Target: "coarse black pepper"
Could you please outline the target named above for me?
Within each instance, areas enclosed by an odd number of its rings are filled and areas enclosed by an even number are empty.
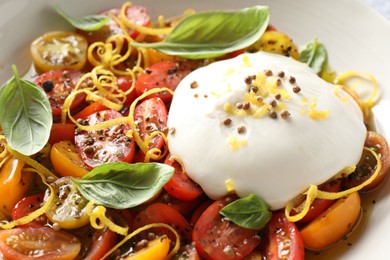
[[[197,81],[193,81],[190,85],[191,89],[193,89],[198,87],[198,82]]]
[[[302,89],[298,86],[294,86],[293,88],[293,92],[295,93],[299,93],[301,90]]]
[[[284,119],[286,119],[291,115],[289,111],[287,110],[283,110],[281,113],[281,117]]]
[[[43,82],[42,86],[45,92],[51,92],[53,90],[54,86],[54,84],[52,80],[47,80]]]
[[[296,78],[292,76],[289,77],[289,81],[291,84],[295,84],[296,82]]]
[[[274,96],[276,100],[280,100],[282,96],[281,95],[279,92],[278,94],[277,94]]]
[[[242,125],[240,126],[238,126],[237,131],[239,134],[242,134],[246,132],[246,127]]]
[[[275,100],[273,100],[269,103],[272,107],[276,107],[277,105],[277,101]]]
[[[226,118],[223,120],[223,124],[226,126],[229,126],[231,124],[232,120],[230,118]]]
[[[284,78],[285,76],[285,75],[284,71],[280,71],[278,74],[278,75],[280,78]]]
[[[272,76],[273,74],[274,73],[270,70],[265,70],[264,72],[266,76]]]
[[[269,112],[269,117],[275,119],[277,118],[277,112],[273,110],[272,110],[270,111]]]

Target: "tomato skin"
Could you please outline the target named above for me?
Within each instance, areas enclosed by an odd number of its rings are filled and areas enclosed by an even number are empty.
[[[80,30],[77,30],[78,33],[84,36],[87,40],[88,44],[92,44],[92,43],[101,41],[104,42],[110,37],[116,34],[125,34],[121,28],[115,20],[111,18],[105,26],[98,30],[89,32],[84,31]],[[126,14],[128,21],[137,25],[142,26],[147,26],[151,24],[151,20],[147,10],[145,7],[137,5],[130,5],[126,10]],[[120,13],[120,8],[113,8],[108,10],[101,13],[101,15],[113,15],[119,17]],[[128,33],[134,40],[139,34],[139,32],[129,29]]]
[[[64,31],[52,31],[54,32],[49,32],[39,37],[31,43],[30,50],[36,70],[41,73],[52,70],[67,69],[80,70],[85,66],[87,58],[87,40],[81,35],[76,33]]]
[[[187,61],[164,61],[152,65],[147,68],[141,73],[136,82],[135,88],[138,95],[141,95],[151,89],[158,88],[167,88],[174,91],[182,79],[186,76],[192,71],[198,67],[198,64],[193,62]],[[163,92],[149,95],[149,97],[160,97],[165,103],[169,103],[172,99],[172,95],[165,91]]]
[[[186,241],[190,241],[192,231],[192,227],[188,222],[178,211],[171,207],[165,204],[161,203],[153,203],[145,209],[138,213],[135,218],[133,226],[134,230],[151,223],[165,223],[170,225],[175,228],[181,237],[181,239]],[[152,230],[158,235],[167,234],[171,241],[176,241],[175,237],[169,230],[156,228]]]
[[[257,231],[240,227],[226,219],[218,212],[231,201],[231,198],[225,198],[216,201],[207,208],[196,223],[194,227],[192,238],[196,245],[196,248],[200,256],[206,259],[216,260],[221,259],[242,259],[258,246],[261,240]]]
[[[301,230],[301,234],[306,248],[313,250],[321,250],[330,246],[343,239],[355,226],[359,218],[361,210],[361,201],[358,192],[353,192],[347,196],[339,199],[330,207],[302,229]]]
[[[80,178],[87,174],[89,172],[88,170],[79,156],[78,152],[76,151],[76,147],[69,141],[62,141],[52,145],[50,153],[50,158],[54,168],[55,172],[62,177],[69,176]]]
[[[41,205],[43,202],[44,195],[45,194],[41,193],[39,194],[31,195],[23,198],[16,204],[12,211],[12,219],[15,220],[28,215],[29,213],[33,212],[41,207]],[[22,226],[42,226],[46,224],[48,219],[43,216],[42,216],[38,219],[36,219]]]
[[[146,247],[134,252],[130,253],[131,254],[124,258],[126,260],[144,260],[148,259],[159,260],[163,260],[167,259],[170,247],[170,241],[168,237],[166,236],[160,236],[162,237],[157,237],[154,239],[148,242],[148,244]]]
[[[164,163],[173,167],[174,167],[174,173],[170,180],[164,185],[164,188],[168,194],[172,195],[171,196],[181,200],[192,200],[198,197],[204,193],[200,186],[190,179],[186,173],[183,170],[180,164],[174,160],[168,155]]]
[[[274,260],[282,259],[286,259],[295,260],[304,259],[304,246],[303,242],[302,237],[297,227],[294,223],[288,221],[284,213],[275,213],[272,217],[269,223],[269,243],[268,247],[266,251],[266,258]]]
[[[70,123],[53,123],[50,133],[50,136],[48,142],[52,145],[61,141],[69,141],[73,143],[74,141],[75,131],[75,125]]]
[[[70,260],[76,258],[81,248],[81,244],[77,237],[63,231],[56,231],[48,227],[34,227],[36,228],[28,227],[23,227],[0,231],[0,253],[3,255],[4,259],[25,260],[44,260],[48,259],[65,260]]]
[[[132,88],[132,78],[128,76],[121,76],[117,78],[117,82],[118,88],[125,92]],[[137,94],[134,88],[131,92],[126,95],[126,101],[124,102],[124,106],[128,106],[137,98]]]
[[[134,113],[134,120],[137,126],[141,139],[144,140],[149,136],[155,131],[162,131],[166,128],[167,122],[168,113],[165,105],[160,98],[155,97],[155,98],[146,99],[136,106]],[[148,149],[156,148],[161,149],[164,144],[164,139],[159,135],[152,138],[149,144]]]
[[[25,197],[31,184],[32,180],[31,174],[27,172],[22,172],[25,162],[19,159],[12,157],[1,167],[0,172],[0,213],[1,213],[8,218],[10,218],[12,214],[12,210],[19,200]]]
[[[371,131],[367,131],[367,137],[365,143],[365,147],[372,149],[377,153],[382,163],[382,167],[377,177],[371,183],[366,186],[362,188],[362,191],[369,191],[373,190],[379,186],[387,175],[389,170],[390,164],[390,151],[389,146],[385,138],[381,134]],[[349,174],[348,176],[344,178],[343,187],[346,189],[348,189],[359,185],[368,179],[374,172],[376,161],[372,156],[372,155],[365,151],[363,151],[362,160],[358,163],[357,168],[354,173]],[[369,156],[365,156],[366,152]]]
[[[52,70],[38,76],[34,81],[34,82],[44,90],[49,100],[51,106],[53,118],[55,122],[59,121],[65,100],[73,90],[82,75],[81,71],[75,70]],[[74,113],[76,109],[80,107],[84,101],[86,96],[85,94],[81,93],[75,97],[70,107],[71,112]]]
[[[132,128],[127,124],[121,124],[115,126],[95,131],[80,131],[76,130],[75,139],[76,148],[80,156],[86,165],[91,169],[102,164],[109,162],[116,162],[120,161],[125,162],[131,162],[133,158],[135,150],[135,143],[134,138],[129,138],[125,135]],[[105,110],[103,111],[94,113],[83,120],[83,123],[91,126],[112,119],[123,117],[119,112],[112,110]]]
[[[88,235],[88,239],[92,240],[91,241],[91,244],[88,251],[87,250],[86,256],[83,257],[84,260],[90,260],[101,259],[109,250],[115,246],[118,236],[118,235],[109,229],[92,230],[91,228],[91,235],[90,233],[91,239]]]
[[[73,116],[74,119],[82,119],[87,117],[94,113],[99,112],[105,110],[110,110],[100,102],[94,102],[92,103]]]

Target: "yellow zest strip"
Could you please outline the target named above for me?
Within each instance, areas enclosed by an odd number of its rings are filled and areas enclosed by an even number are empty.
[[[121,235],[125,236],[128,232],[128,227],[122,227],[118,225],[117,225],[108,218],[107,218],[105,214],[107,209],[103,206],[95,204],[95,201],[90,201],[86,206],[86,213],[89,215],[90,219],[91,226],[96,229],[102,229],[106,227],[110,229],[112,231]]]
[[[134,116],[135,107],[139,101],[150,95],[161,92],[166,91],[173,95],[173,91],[168,88],[153,88],[144,93],[133,101],[134,102],[130,105],[130,109],[128,117],[131,128],[135,130],[137,129],[137,126],[135,125]],[[140,136],[138,131],[134,131],[133,135],[135,139],[136,142],[144,154],[147,155],[147,154],[149,150],[148,146],[149,142],[145,141],[144,142]],[[163,158],[158,155],[149,153],[149,157],[148,160],[150,158],[154,160],[158,160]],[[161,132],[158,133],[162,136],[166,141],[165,134]]]
[[[12,156],[13,155],[8,155],[4,157],[0,157],[2,160],[0,162],[0,168],[2,168],[2,167]]]
[[[377,82],[375,78],[372,74],[368,73],[359,72],[353,71],[347,71],[342,74],[336,78],[335,83],[338,84],[342,85],[349,88],[349,89],[354,90],[354,87],[360,82],[356,82],[355,84],[349,86],[346,84],[348,80],[355,78],[362,78],[372,82],[372,86],[373,88],[372,92],[370,96],[366,101],[362,100],[362,105],[371,108],[376,105],[376,100],[378,97],[378,86]]]
[[[374,156],[377,161],[377,166],[374,172],[371,177],[361,184],[357,186],[347,190],[339,192],[327,192],[318,190],[317,185],[311,185],[306,193],[306,200],[303,207],[302,211],[298,214],[294,216],[289,215],[296,204],[297,205],[299,202],[300,197],[299,196],[288,202],[285,209],[285,214],[288,220],[292,222],[298,221],[306,215],[309,210],[311,205],[316,198],[320,199],[333,200],[339,199],[352,193],[360,190],[364,187],[370,184],[378,175],[382,167],[382,163],[378,155],[374,150],[364,146],[364,150],[368,151]]]
[[[5,229],[10,229],[15,227],[16,226],[23,225],[28,223],[36,219],[47,212],[51,206],[53,202],[55,194],[55,192],[52,186],[47,183],[46,178],[46,176],[38,171],[38,170],[30,168],[24,169],[24,171],[27,171],[37,173],[41,178],[43,183],[47,186],[50,191],[50,194],[48,198],[44,204],[38,209],[32,212],[25,216],[8,223],[4,224],[0,224],[0,228]]]
[[[182,172],[187,173],[186,169],[185,168],[184,162],[177,156],[173,155],[169,155],[171,156],[167,159],[172,162],[176,162],[180,164],[182,171]]]
[[[55,180],[59,178],[58,177],[45,167],[41,164],[39,163],[35,160],[28,156],[26,156],[14,150],[7,145],[7,149],[10,153],[12,155],[17,158],[22,160],[27,164],[36,169],[40,176],[41,174],[47,178],[49,177],[53,179],[51,180]]]
[[[128,235],[111,249],[111,250],[104,255],[101,259],[105,259],[107,258],[126,242],[135,236],[146,230],[153,228],[165,228],[171,231],[175,235],[176,239],[175,246],[171,251],[166,258],[166,259],[170,259],[178,252],[180,245],[180,237],[176,230],[174,228],[167,224],[163,223],[152,223],[139,228]]]
[[[159,35],[164,35],[169,34],[172,29],[172,28],[169,27],[165,28],[153,28],[141,26],[129,22],[126,15],[126,9],[132,5],[132,3],[131,2],[127,2],[123,4],[121,9],[119,18],[120,18],[125,26],[129,28],[137,31],[143,34],[154,35],[158,36]]]
[[[4,140],[4,142],[0,142],[0,147],[4,148],[3,149],[0,154],[0,159],[6,158],[8,154],[8,152],[6,148],[6,139],[4,135],[0,135],[0,141],[3,140]]]

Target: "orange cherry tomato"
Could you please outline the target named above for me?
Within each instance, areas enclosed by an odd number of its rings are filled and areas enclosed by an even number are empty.
[[[57,174],[64,177],[67,176],[77,177],[80,178],[87,174],[89,171],[79,156],[75,146],[69,141],[61,141],[54,144],[51,149],[50,156],[51,161],[55,170]]]
[[[33,41],[30,47],[30,50],[35,67],[40,72],[46,72],[51,70],[68,69],[81,70],[86,63],[87,57],[87,50],[88,44],[86,39],[82,36],[73,32],[59,31],[52,31],[44,34]]]
[[[12,210],[19,201],[26,196],[30,186],[32,178],[31,174],[27,172],[21,172],[25,164],[23,161],[16,158],[10,158],[2,167],[0,173],[0,211],[5,217],[10,218]]]
[[[22,260],[43,260],[47,259],[60,260],[70,260],[76,258],[81,248],[81,245],[77,237],[64,231],[57,231],[48,227],[29,227],[27,228],[17,228],[0,231],[0,253],[5,259]]]
[[[358,220],[361,210],[361,202],[359,194],[356,191],[347,196],[338,200],[324,212],[301,230],[301,234],[306,248],[313,250],[322,250],[334,244],[342,239],[351,232]]]

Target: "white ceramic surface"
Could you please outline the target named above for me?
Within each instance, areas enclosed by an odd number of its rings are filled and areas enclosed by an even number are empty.
[[[183,0],[179,1],[175,0],[134,0],[133,3],[147,6],[154,17],[160,14],[167,16],[180,14],[185,8],[192,8],[196,10],[238,8],[260,4],[269,5],[271,12],[271,23],[291,36],[298,45],[302,45],[316,37],[325,44],[329,53],[331,66],[338,71],[353,70],[369,72],[375,75],[382,90],[382,99],[375,109],[375,122],[378,129],[390,140],[390,120],[386,114],[390,109],[390,23],[358,0],[297,0],[293,1],[285,0],[225,0],[221,1],[199,0],[195,1]],[[111,7],[120,5],[123,0],[16,0],[0,0],[0,84],[4,83],[11,75],[11,64],[16,64],[21,75],[27,69],[31,63],[28,46],[31,41],[44,32],[51,30],[70,28],[53,10],[53,6],[59,3],[64,10],[75,15],[93,14]],[[355,234],[335,247],[319,254],[308,255],[308,258],[319,259],[386,259],[388,255],[388,246],[390,239],[390,181],[388,177],[383,186],[378,190],[368,195],[363,196],[365,216]]]

